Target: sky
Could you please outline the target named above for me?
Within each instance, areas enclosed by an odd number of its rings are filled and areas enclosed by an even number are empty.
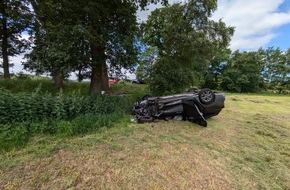
[[[250,51],[254,51],[260,48],[276,47],[286,51],[290,46],[290,0],[218,0],[218,7],[212,17],[213,20],[217,20],[221,19],[229,26],[235,27],[235,33],[230,44],[230,48],[233,50]],[[148,11],[138,11],[137,15],[140,22],[145,21],[152,10],[162,6],[160,5],[151,5],[147,7]],[[21,63],[23,55],[15,57],[9,59],[16,65],[10,70],[15,73],[21,71],[22,68]],[[185,2],[180,0],[169,0],[170,4],[177,2]]]
[[[214,14],[212,18],[215,20],[222,19],[226,24],[235,27],[235,33],[232,39],[230,47],[233,50],[256,50],[261,47],[265,48],[273,46],[278,47],[283,50],[290,48],[290,0],[218,0],[218,10]]]
[[[218,0],[218,8],[213,14],[212,19],[217,21],[220,19],[228,25],[235,27],[235,32],[230,45],[231,50],[252,51],[259,49],[261,47],[265,48],[275,46],[273,47],[278,47],[283,50],[290,48],[290,0]],[[145,21],[150,12],[157,7],[161,7],[161,5],[152,5],[148,7],[149,11],[139,11],[138,15],[140,21]],[[187,2],[184,0],[169,0],[170,4],[177,2]]]

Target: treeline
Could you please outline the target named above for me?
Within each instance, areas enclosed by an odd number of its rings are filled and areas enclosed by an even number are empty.
[[[50,74],[54,81],[54,86],[58,89],[63,88],[63,81],[73,72],[77,74],[79,82],[86,78],[90,78],[90,93],[97,94],[103,91],[108,91],[108,75],[120,75],[122,69],[135,70],[138,64],[137,78],[148,83],[153,94],[164,94],[181,92],[193,86],[203,87],[204,86],[236,92],[257,92],[263,89],[273,89],[281,92],[289,87],[289,51],[285,52],[272,48],[255,52],[235,52],[231,53],[228,49],[234,30],[234,26],[228,26],[221,20],[217,21],[211,20],[212,13],[217,9],[217,1],[199,0],[190,0],[183,3],[176,3],[169,5],[167,0],[117,0],[113,1],[101,0],[45,0],[3,0],[0,4],[1,14],[0,19],[1,23],[1,49],[2,65],[5,79],[10,79],[9,64],[9,56],[15,56],[26,51],[30,46],[31,52],[26,55],[26,60],[23,64],[24,68],[37,74]],[[145,23],[137,23],[137,9],[145,9],[150,3],[161,3],[165,6],[152,12]],[[29,33],[30,39],[21,38],[23,32]]]
[[[290,48],[286,51],[271,47],[266,49],[261,48],[256,51],[244,51],[242,52],[238,51],[232,52],[228,49],[224,49],[215,54],[209,62],[207,67],[203,67],[207,64],[199,65],[198,72],[188,76],[190,69],[186,70],[181,70],[179,66],[184,64],[176,59],[168,57],[164,58],[164,56],[160,57],[157,52],[157,48],[149,47],[143,54],[143,60],[137,71],[137,78],[142,81],[149,84],[153,92],[157,94],[181,92],[193,86],[203,88],[208,88],[225,91],[242,93],[253,92],[264,92],[266,91],[276,93],[290,93]],[[179,84],[178,88],[173,86]]]
[[[5,79],[10,79],[9,66],[10,68],[9,56],[16,56],[24,52],[30,47],[32,48],[30,53],[25,56],[27,60],[23,65],[26,70],[35,72],[36,74],[49,73],[53,78],[55,88],[62,88],[64,79],[72,72],[77,72],[80,81],[87,76],[91,81],[90,90],[93,94],[108,90],[108,71],[118,72],[123,68],[131,69],[136,63],[138,51],[137,39],[138,33],[138,25],[136,15],[137,9],[145,9],[146,6],[152,3],[158,3],[167,4],[167,0],[158,0],[154,1],[146,0],[118,0],[114,1],[100,0],[45,0],[4,0],[0,2],[1,42],[1,51],[2,65]],[[27,39],[21,38],[24,32],[28,33],[31,38]]]
[[[202,83],[202,87],[209,87],[213,89],[220,89],[232,92],[257,92],[269,90],[276,93],[289,93],[290,87],[290,47],[287,51],[283,51],[278,48],[272,48],[264,49],[260,48],[258,51],[244,52],[237,51],[230,53],[230,51],[224,52],[222,59],[211,63],[204,76],[204,83]]]
[[[140,55],[145,46],[157,47],[160,60],[164,63],[160,67],[156,67],[152,75],[154,79],[154,85],[150,85],[153,92],[157,90],[162,93],[167,93],[173,89],[179,91],[194,83],[195,79],[200,77],[200,70],[208,66],[208,61],[223,48],[227,47],[234,32],[233,27],[226,26],[224,22],[210,20],[211,15],[217,8],[217,1],[193,0],[169,5],[167,0],[132,0],[124,1],[90,0],[86,1],[78,0],[4,0],[1,4],[1,12],[3,16],[0,19],[3,24],[1,28],[3,42],[1,47],[5,80],[10,78],[8,56],[15,56],[25,51],[28,47],[32,47],[31,52],[25,56],[27,60],[23,64],[24,68],[37,74],[48,73],[53,77],[54,85],[57,89],[62,88],[64,79],[72,72],[77,73],[80,82],[83,78],[90,78],[90,92],[95,94],[108,90],[108,74],[120,74],[122,68],[134,70],[137,64],[143,61]],[[154,11],[146,22],[141,24],[137,22],[137,9],[145,9],[150,3],[161,3],[165,7]],[[176,79],[184,79],[179,82],[175,79],[168,90],[163,80],[159,80],[162,75],[172,75]],[[29,40],[20,38],[24,31],[31,36]],[[172,68],[179,68],[177,74],[171,73]],[[186,78],[180,77],[178,75],[186,76]]]
[[[209,19],[212,12],[199,12],[197,5],[190,2],[187,4],[176,4],[153,11],[146,22],[142,26],[143,33],[141,40],[145,45],[145,50],[140,57],[140,65],[137,70],[137,79],[149,84],[151,92],[159,95],[183,92],[193,86],[203,88],[207,87],[232,92],[258,92],[270,89],[274,91],[281,92],[289,90],[290,64],[290,49],[287,51],[282,51],[278,48],[259,49],[258,51],[244,52],[237,51],[233,52],[229,49],[230,40],[234,32],[234,27],[227,26],[221,21],[213,21]],[[209,5],[206,10],[212,10]]]

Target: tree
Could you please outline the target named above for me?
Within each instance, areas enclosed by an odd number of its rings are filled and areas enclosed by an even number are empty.
[[[31,53],[26,56],[27,60],[23,65],[26,70],[34,71],[39,74],[44,73],[48,73],[54,78],[54,86],[58,89],[63,88],[63,80],[72,72],[88,66],[90,58],[88,38],[90,37],[82,24],[78,21],[82,14],[81,10],[77,9],[77,0],[72,1],[62,0],[58,1],[54,0],[29,0],[33,8],[35,14],[36,20],[34,24],[34,45]]]
[[[39,34],[35,36],[38,41],[33,51],[35,59],[28,63],[31,68],[35,68],[32,61],[43,68],[44,64],[47,71],[52,72],[52,68],[62,75],[69,71],[91,68],[91,80],[90,91],[93,93],[99,93],[100,91],[108,89],[108,70],[107,63],[109,62],[111,67],[119,68],[124,67],[129,67],[136,63],[137,54],[136,39],[137,28],[136,15],[136,11],[140,5],[142,8],[152,1],[146,0],[137,1],[133,0],[116,0],[112,1],[100,0],[97,1],[93,0],[84,1],[78,0],[67,1],[69,0],[30,0],[32,4],[39,22],[38,27]],[[70,36],[72,31],[74,31],[75,26],[81,28],[81,38],[64,38]],[[75,55],[65,46],[74,48],[73,44],[83,44],[80,42],[85,42],[85,46],[77,46],[80,52]],[[39,60],[43,51],[50,51],[49,56]],[[59,36],[59,40],[50,38],[53,36]],[[82,61],[74,61],[73,57]],[[65,72],[63,73],[61,68],[66,68]],[[66,55],[67,59],[63,59],[64,55]],[[83,63],[88,61],[88,65]],[[62,38],[67,41],[61,41]],[[36,48],[40,48],[39,52]]]
[[[212,61],[211,59],[210,64],[207,70],[204,75],[204,79],[202,84],[202,88],[206,88],[217,89],[219,86],[221,81],[221,77],[223,73],[223,71],[230,59],[231,54],[231,50],[227,48],[223,48],[225,49],[218,50],[216,55],[214,55]]]
[[[286,89],[290,90],[290,47],[286,52],[285,54],[286,58],[286,62],[285,67],[286,67],[285,71],[286,75],[284,79],[285,81],[285,85]]]
[[[143,51],[139,60],[139,65],[136,72],[136,76],[137,80],[143,83],[148,83],[150,80],[150,78],[152,67],[157,60],[157,53],[158,49],[155,47],[148,47],[144,52]]]
[[[58,89],[63,88],[63,80],[68,77],[70,73],[82,67],[82,69],[86,67],[89,63],[90,56],[88,52],[84,50],[88,49],[88,44],[83,38],[84,34],[80,26],[76,25],[77,26],[61,25],[62,24],[52,27],[50,26],[49,30],[43,31],[43,30],[36,32],[36,37],[34,41],[34,45],[33,50],[27,57],[27,61],[23,64],[25,69],[36,72],[37,74],[50,73],[53,78],[55,88]]]
[[[287,62],[287,56],[289,56],[289,51],[288,49],[288,53],[282,51],[278,48],[274,49],[275,48],[271,47],[265,50],[260,49],[259,52],[262,54],[263,58],[263,68],[261,74],[262,75],[265,82],[268,86],[268,87],[273,89],[277,89],[282,92],[283,88],[285,88],[289,80],[289,62]]]
[[[232,55],[223,72],[221,82],[221,86],[223,90],[235,92],[258,92],[263,86],[263,79],[260,74],[262,69],[263,64],[261,54],[258,52],[243,52],[235,51]]]
[[[28,5],[29,5],[27,0],[0,0],[0,8],[1,12],[0,17],[0,23],[1,25],[0,29],[1,41],[1,47],[0,49],[1,55],[0,55],[3,60],[4,78],[6,79],[10,79],[9,64],[9,56],[15,56],[20,54],[24,52],[28,48],[30,44],[28,40],[22,38],[22,32],[29,31],[32,21],[32,14]]]
[[[203,74],[207,68],[210,62],[220,49],[227,47],[234,30],[232,27],[227,27],[221,20],[217,22],[210,20],[209,18],[217,6],[215,0],[191,0],[183,4],[174,4],[170,6],[153,11],[146,22],[143,27],[144,39],[143,41],[150,46],[156,46],[158,49],[158,61],[153,65],[152,74],[150,85],[151,89],[156,94],[180,92],[193,85],[199,85]]]

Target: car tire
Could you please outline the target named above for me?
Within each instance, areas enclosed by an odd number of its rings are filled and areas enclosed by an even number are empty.
[[[212,91],[211,89],[205,88],[206,89],[202,89],[199,93],[199,98],[200,102],[206,105],[211,104],[215,101],[215,95]]]

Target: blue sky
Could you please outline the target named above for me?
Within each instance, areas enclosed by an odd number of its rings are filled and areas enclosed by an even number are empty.
[[[236,30],[231,42],[231,46],[230,46],[232,50],[256,50],[260,47],[267,48],[272,46],[281,48],[283,50],[290,48],[290,0],[218,0],[218,7],[217,11],[213,14],[213,19],[217,20],[221,18],[227,24],[231,26],[235,26]]]
[[[273,38],[267,45],[268,46],[277,46],[281,48],[282,50],[286,50],[286,49],[290,48],[290,24],[288,23],[276,29],[275,28],[275,33],[277,33],[277,37]],[[282,12],[286,12],[290,10],[290,0],[285,0],[280,6],[278,10]]]
[[[290,46],[290,0],[218,0],[218,10],[213,14],[212,19],[217,20],[222,19],[227,25],[235,27],[235,32],[230,45],[231,50],[244,50],[251,51],[259,49],[261,47],[266,48],[274,46],[274,47],[278,47],[282,50],[287,50]],[[140,21],[145,21],[151,11],[162,6],[158,5],[150,5],[147,11],[139,11],[137,15],[138,15]],[[19,72],[22,68],[21,63],[23,55],[11,58],[9,59],[16,65],[10,70],[13,72]],[[169,0],[169,3],[180,2],[184,2],[184,0]]]
[[[275,33],[277,33],[277,37],[274,38],[267,44],[264,46],[272,47],[270,46],[278,47],[282,50],[286,50],[290,48],[290,24],[283,26],[275,30]]]

